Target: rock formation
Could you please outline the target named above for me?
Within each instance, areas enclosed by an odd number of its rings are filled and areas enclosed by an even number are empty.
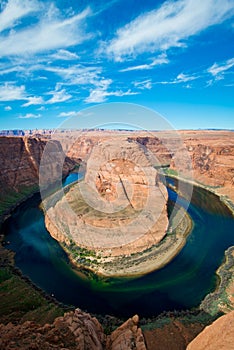
[[[234,347],[234,331],[233,333],[234,325],[234,310],[226,315],[223,316],[218,319],[211,325],[207,327],[188,345],[187,350],[232,350]]]
[[[110,140],[100,143],[94,147],[88,160],[85,178],[82,182],[70,188],[63,198],[55,203],[55,196],[51,196],[50,200],[52,204],[46,204],[46,226],[54,238],[67,244],[71,243],[74,251],[74,244],[78,247],[94,252],[103,259],[98,261],[97,269],[103,273],[102,266],[111,258],[141,252],[151,247],[162,240],[166,233],[168,224],[167,211],[167,189],[159,180],[157,171],[152,165],[144,150],[139,143],[122,138],[117,140]],[[128,267],[124,274],[128,272]]]
[[[141,350],[146,350],[144,339],[141,328],[138,328],[139,316],[135,315],[124,323],[114,331],[112,333],[107,339],[107,344],[106,346],[107,350],[132,349]]]

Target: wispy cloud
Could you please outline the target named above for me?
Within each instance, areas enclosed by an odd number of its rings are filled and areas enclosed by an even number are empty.
[[[110,91],[98,89],[97,89],[90,91],[90,94],[85,100],[86,103],[98,103],[105,102],[107,99],[107,97],[112,96],[120,97],[125,96],[136,95],[139,93],[137,92],[132,92],[130,89],[126,91],[119,90],[115,91]]]
[[[28,15],[33,12],[37,12],[40,8],[40,7],[39,3],[35,0],[8,0],[8,2],[1,2],[3,7],[3,9],[1,13],[0,14],[0,32],[13,27],[24,17]]]
[[[45,111],[46,110],[45,106],[42,106],[36,109],[39,111]]]
[[[0,101],[8,101],[21,100],[25,100],[26,98],[25,85],[17,86],[10,82],[6,82],[4,85],[0,85]]]
[[[53,66],[42,66],[41,69],[43,69],[49,72],[51,72],[57,75],[63,79],[63,83],[67,85],[92,85],[97,86],[100,84],[102,85],[105,80],[101,75],[102,71],[103,70],[99,67],[93,66],[88,67],[80,65],[70,65],[69,67]]]
[[[4,107],[4,110],[7,111],[11,111],[12,109],[12,107],[11,106],[8,106]]]
[[[163,85],[170,84],[175,84],[186,83],[197,79],[201,76],[195,75],[197,76],[193,75],[187,75],[183,73],[179,73],[181,74],[178,74],[176,78],[172,80],[168,81],[165,81],[157,82],[157,84],[165,84]],[[188,85],[186,85],[186,87],[191,87]]]
[[[225,72],[234,66],[234,58],[233,58],[221,63],[215,63],[209,68],[208,68],[207,72],[213,75],[211,76],[218,77],[222,76],[224,72]]]
[[[69,117],[72,117],[78,115],[79,112],[74,111],[70,111],[68,112],[62,112],[57,116],[60,117],[67,117],[65,118]]]
[[[26,113],[28,114],[24,115],[21,115],[17,118],[22,119],[36,119],[41,117],[41,114]]]
[[[149,78],[148,80],[140,81],[133,82],[134,86],[139,89],[143,90],[148,89],[149,91],[152,87],[152,82]]]
[[[182,0],[174,1],[170,0],[165,2],[157,9],[143,14],[138,17],[118,30],[115,37],[109,42],[106,42],[103,48],[108,55],[118,61],[120,61],[129,56],[135,56],[144,52],[164,51],[174,47],[186,46],[186,42],[188,38],[199,33],[211,26],[221,23],[225,20],[233,15],[234,11],[233,0]]]
[[[44,11],[40,15],[38,23],[27,26],[18,30],[10,30],[9,32],[5,33],[0,36],[0,56],[2,57],[12,55],[25,55],[48,51],[55,49],[63,49],[73,45],[76,45],[81,43],[88,38],[90,38],[90,35],[84,33],[84,22],[91,12],[89,8],[78,14],[68,18],[64,19],[59,12],[59,11],[52,3],[46,11],[46,6],[44,6]],[[12,21],[8,21],[10,26]],[[2,14],[3,17],[6,8]],[[17,3],[21,3],[18,0]],[[28,0],[27,2],[32,3]]]
[[[51,95],[53,96],[48,100],[47,99],[46,104],[51,104],[64,102],[69,100],[70,98],[71,100],[72,95],[68,93],[67,92],[65,89],[60,89],[59,85],[57,85],[55,91],[52,91],[46,94]]]
[[[69,51],[67,50],[61,49],[59,50],[55,53],[51,55],[51,59],[52,58],[56,60],[63,60],[68,61],[75,60],[79,59],[79,56],[75,53]]]
[[[155,67],[156,66],[164,64],[168,64],[169,63],[169,59],[168,59],[166,54],[164,53],[155,58],[151,63],[147,64],[144,64],[136,66],[128,67],[124,69],[120,70],[120,72],[134,71],[137,70],[149,70]]]
[[[29,97],[27,98],[28,102],[27,102],[22,105],[23,107],[27,107],[33,105],[39,105],[44,103],[44,101],[42,97],[37,97],[33,96],[35,97]]]

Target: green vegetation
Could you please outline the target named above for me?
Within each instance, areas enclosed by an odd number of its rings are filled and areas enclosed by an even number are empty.
[[[167,167],[168,168],[164,168],[163,170],[165,175],[171,176],[169,175],[174,176],[178,176],[179,175],[178,171],[177,171],[173,169],[171,169]]]
[[[25,200],[34,193],[38,191],[38,187],[39,186],[36,185],[28,187],[25,186],[20,189],[20,192],[15,192],[17,191],[7,189],[7,193],[5,193],[4,189],[1,190],[0,195],[0,218],[6,213],[14,208],[18,204],[24,201]]]

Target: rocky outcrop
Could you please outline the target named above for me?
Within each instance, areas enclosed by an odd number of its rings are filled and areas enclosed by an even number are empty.
[[[234,311],[233,311],[223,316],[218,319],[211,325],[207,327],[188,345],[187,350],[231,350],[234,348],[233,343],[234,345],[234,331],[233,333],[234,325]]]
[[[77,308],[76,310],[68,313],[63,316],[56,319],[53,324],[46,324],[42,326],[36,324],[28,321],[22,324],[14,325],[10,323],[6,325],[0,324],[0,348],[5,350],[12,349],[16,349],[27,350],[32,349],[39,350],[59,349],[80,350],[118,350],[122,349],[127,350],[146,350],[143,336],[140,328],[138,328],[138,321],[139,319],[137,315],[127,321],[113,332],[110,336],[105,335],[102,327],[97,319],[84,312]]]
[[[20,202],[39,189],[38,185],[39,179],[39,168],[42,155],[48,141],[46,140],[30,137],[0,137],[0,160],[1,164],[0,181],[0,185],[1,189],[0,194],[0,222],[6,212]],[[47,184],[53,183],[58,177],[59,170],[63,176],[67,175],[70,170],[74,167],[75,163],[68,158],[66,159],[59,141],[50,141],[53,152],[51,152],[47,165],[50,172],[50,176],[47,180]],[[65,159],[64,166],[62,160]]]

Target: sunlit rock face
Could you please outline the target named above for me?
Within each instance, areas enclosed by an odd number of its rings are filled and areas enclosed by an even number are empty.
[[[168,225],[167,208],[167,189],[159,180],[158,171],[153,167],[157,161],[148,153],[141,144],[122,138],[108,140],[95,145],[87,162],[85,180],[71,187],[64,197],[48,210],[46,216],[47,227],[54,238],[67,244],[71,242],[80,247],[96,251],[103,257],[127,255],[147,249],[159,242],[165,236]]]
[[[218,350],[222,349],[225,350],[229,350],[233,349],[234,339],[233,326],[234,328],[234,310],[226,315],[222,316],[209,326],[204,329],[192,342],[188,345],[187,350]]]

